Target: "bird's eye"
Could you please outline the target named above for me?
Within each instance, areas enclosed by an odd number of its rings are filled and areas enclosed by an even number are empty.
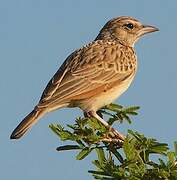
[[[133,29],[134,27],[135,26],[131,23],[130,23],[123,25],[129,29]]]

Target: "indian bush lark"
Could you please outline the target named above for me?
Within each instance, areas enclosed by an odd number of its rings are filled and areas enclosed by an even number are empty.
[[[39,103],[34,108],[31,113],[28,114],[12,133],[10,137],[12,139],[17,139],[24,135],[26,131],[32,127],[37,121],[47,113],[63,107],[78,107],[83,110],[86,115],[96,118],[107,127],[110,128],[107,122],[97,115],[97,111],[104,106],[109,104],[119,97],[122,93],[126,91],[134,78],[137,70],[137,59],[134,47],[135,42],[144,34],[153,32],[159,30],[155,27],[141,24],[142,23],[132,17],[124,16],[112,19],[105,24],[94,41],[79,49],[70,54],[49,82],[41,96]],[[121,139],[123,139],[123,136],[115,130],[111,128],[111,131]]]

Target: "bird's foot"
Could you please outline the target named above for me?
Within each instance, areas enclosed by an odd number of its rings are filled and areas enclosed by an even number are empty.
[[[85,111],[84,114],[84,116],[88,118],[93,117],[92,112],[93,111]]]
[[[125,136],[121,134],[121,133],[114,129],[115,128],[110,127],[110,125],[99,116],[95,113],[97,112],[91,111],[87,111],[89,112],[84,112],[84,116],[87,117],[93,117],[95,118],[103,124],[108,130],[108,132],[107,133],[103,135],[103,137],[102,141],[116,144],[117,145],[120,147],[121,147],[125,139]]]
[[[109,131],[105,134],[102,140],[102,141],[115,144],[119,147],[122,147],[123,143],[125,139],[125,136],[113,128],[111,127],[109,127]]]
[[[113,128],[111,127],[110,126],[109,131],[108,133],[110,137],[119,139],[123,141],[125,140],[125,136]]]

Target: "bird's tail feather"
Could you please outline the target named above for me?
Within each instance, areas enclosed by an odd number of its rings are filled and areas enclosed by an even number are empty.
[[[10,139],[18,139],[22,137],[26,132],[29,129],[46,113],[47,112],[41,109],[35,109],[25,117],[19,125],[15,128],[10,137]]]

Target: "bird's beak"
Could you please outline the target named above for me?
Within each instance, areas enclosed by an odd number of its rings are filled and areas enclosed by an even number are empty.
[[[145,25],[143,25],[141,30],[139,32],[139,36],[141,36],[145,34],[150,33],[157,31],[159,31],[159,29],[153,26]]]

